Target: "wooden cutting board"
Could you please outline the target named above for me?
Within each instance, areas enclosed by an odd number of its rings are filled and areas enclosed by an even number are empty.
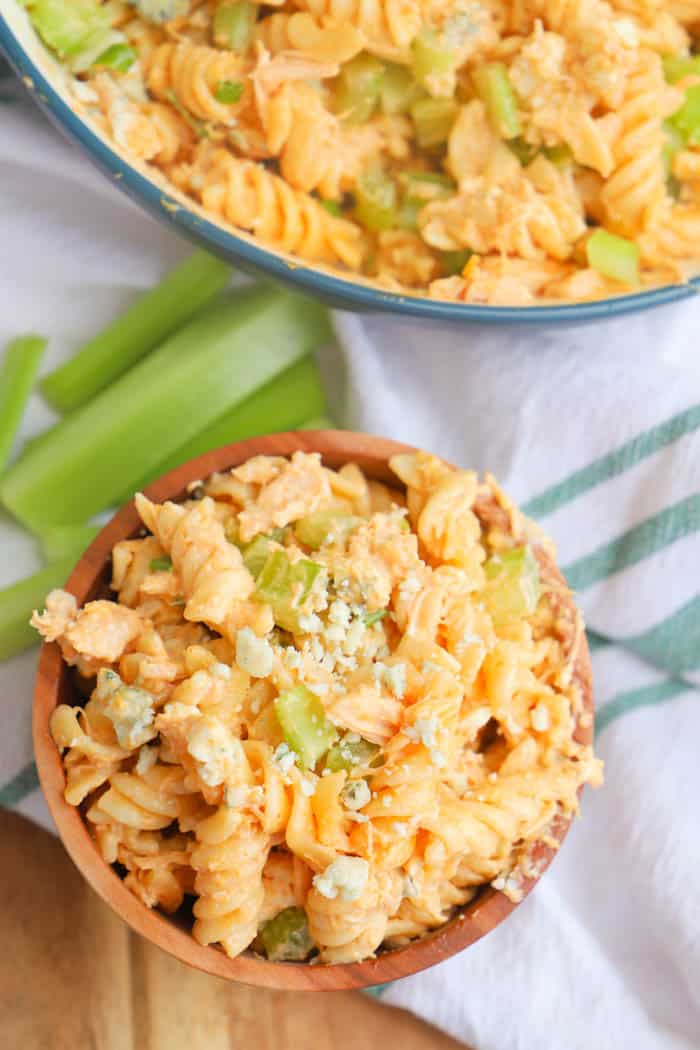
[[[237,986],[189,969],[131,933],[85,885],[57,839],[12,814],[0,810],[0,1016],[2,1020],[2,1044],[11,1050],[303,1050],[367,1050],[384,1045],[409,1050],[457,1050],[458,1044],[405,1012],[392,1009],[358,993],[309,994],[270,991]]]

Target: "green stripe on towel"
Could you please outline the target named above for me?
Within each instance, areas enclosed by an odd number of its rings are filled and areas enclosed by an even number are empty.
[[[648,706],[654,706],[667,701],[692,690],[691,685],[675,680],[668,680],[655,685],[636,689],[625,693],[619,694],[597,711],[596,718],[596,735],[600,734],[604,729],[619,717],[637,708]]]
[[[677,676],[700,667],[700,597],[696,596],[670,616],[640,635],[619,640],[618,644],[623,645],[651,664],[660,667]]]
[[[34,790],[39,786],[38,776],[34,762],[30,762],[11,780],[0,789],[0,806],[8,807],[17,805]]]
[[[547,489],[526,504],[522,509],[528,515],[539,518],[551,513],[590,489],[622,473],[644,459],[700,427],[700,404],[695,406],[640,434],[626,443]]]

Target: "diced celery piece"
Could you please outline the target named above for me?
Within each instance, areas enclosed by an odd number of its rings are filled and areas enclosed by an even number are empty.
[[[572,163],[573,159],[573,155],[570,148],[565,143],[550,147],[544,147],[542,151],[545,157],[553,164],[559,167],[562,167]]]
[[[415,126],[416,140],[419,147],[424,148],[429,148],[441,145],[446,142],[458,112],[458,105],[451,99],[429,99],[417,101],[411,108],[411,116]]]
[[[244,90],[244,86],[242,82],[237,82],[225,80],[219,83],[214,92],[215,99],[223,104],[235,104],[241,99]]]
[[[371,764],[380,750],[379,746],[363,738],[359,738],[354,734],[347,734],[344,738],[330,748],[325,759],[324,767],[332,772],[343,770],[350,771],[359,766],[367,766]]]
[[[46,595],[50,590],[63,586],[75,565],[75,558],[71,556],[52,563],[37,573],[0,590],[0,661],[6,660],[40,641],[36,631],[28,624],[34,608],[43,608]]]
[[[256,578],[259,576],[271,552],[271,537],[264,535],[260,535],[242,548],[242,555],[244,563],[249,572]]]
[[[367,229],[375,232],[391,228],[396,225],[397,202],[396,184],[382,172],[377,170],[367,172],[358,178],[355,190],[355,219]]]
[[[535,612],[541,593],[539,566],[536,558],[529,546],[525,545],[506,550],[490,558],[484,565],[484,569],[488,584],[483,593],[486,604],[493,619],[497,625],[511,620],[527,616]]]
[[[589,238],[586,243],[586,254],[589,265],[603,275],[630,285],[637,285],[639,281],[639,248],[635,242],[611,233],[600,227]]]
[[[508,146],[518,159],[523,166],[527,166],[534,159],[538,152],[538,147],[531,144],[521,137],[517,137],[508,141]]]
[[[351,123],[362,123],[369,119],[379,102],[385,69],[385,64],[373,56],[363,52],[343,65],[341,72],[334,82],[335,88],[335,110],[342,118]]]
[[[403,66],[392,63],[388,63],[385,68],[381,82],[380,93],[380,110],[385,115],[398,115],[407,113],[412,102],[416,101],[421,92],[419,87],[410,71]]]
[[[387,608],[378,610],[366,613],[363,617],[363,621],[366,627],[372,627],[375,623],[379,622],[389,614]]]
[[[280,912],[272,919],[264,923],[260,931],[260,938],[267,958],[271,961],[304,961],[315,947],[310,935],[305,911],[298,907],[288,907]]]
[[[449,276],[460,275],[471,257],[473,253],[468,249],[461,249],[442,253],[441,257],[443,267],[445,274]]]
[[[405,173],[404,180],[409,191],[419,192],[422,186],[434,187],[438,191],[444,191],[444,195],[448,196],[456,192],[457,185],[454,179],[449,175],[439,172],[422,171],[414,170]]]
[[[448,75],[453,71],[456,61],[455,51],[449,47],[444,38],[434,30],[426,28],[417,35],[412,45],[412,67],[417,82],[429,91],[436,81]]]
[[[83,49],[86,40],[90,33],[100,29],[110,28],[111,15],[95,0],[34,0],[30,8],[31,21],[44,42],[62,58],[76,54]]]
[[[670,122],[681,134],[686,145],[691,146],[700,145],[700,83],[687,89],[685,93],[685,101],[679,110],[670,118]]]
[[[128,44],[120,43],[113,44],[98,56],[94,63],[95,66],[105,67],[117,72],[125,72],[132,66],[137,57],[136,52]]]
[[[46,339],[35,335],[24,335],[16,338],[8,344],[0,361],[0,475],[12,451],[18,429],[20,425],[30,396],[33,390],[38,370],[46,345]]]
[[[359,524],[361,519],[336,511],[318,511],[297,520],[294,525],[294,531],[297,539],[313,550],[317,550],[324,545],[330,535],[338,537],[345,536]]]
[[[669,83],[675,83],[684,78],[691,75],[700,76],[700,55],[689,56],[683,56],[665,55],[663,58],[663,66],[666,79]]]
[[[320,202],[323,208],[330,214],[336,217],[342,216],[342,207],[338,201],[328,199],[326,200],[321,200]]]
[[[671,176],[674,158],[677,152],[683,148],[684,144],[684,138],[680,131],[669,120],[663,122],[665,140],[662,151],[665,172],[667,179]]]
[[[501,63],[487,63],[474,70],[473,78],[477,92],[486,107],[489,119],[494,129],[501,138],[508,140],[516,138],[521,134],[521,125],[515,93],[511,84],[506,66]]]
[[[283,691],[274,701],[274,708],[286,742],[291,750],[295,752],[303,768],[313,768],[319,760],[335,742],[338,736],[337,730],[327,717],[321,701],[308,689],[301,684],[291,689]]]
[[[213,34],[216,45],[222,48],[230,49],[239,53],[245,52],[251,43],[253,31],[258,12],[258,5],[245,0],[239,0],[234,3],[219,3],[214,14],[213,25]]]
[[[405,230],[414,231],[418,230],[418,220],[420,212],[425,206],[427,202],[425,199],[420,199],[405,197],[401,203],[398,209],[396,217],[396,226],[401,229]]]
[[[307,559],[291,563],[286,553],[281,550],[273,550],[268,556],[257,578],[255,597],[271,606],[275,622],[284,629],[295,633],[301,630],[300,617],[303,613],[303,607],[321,570],[321,566]]]
[[[151,572],[171,571],[172,566],[172,561],[168,555],[163,555],[150,561],[149,567]]]

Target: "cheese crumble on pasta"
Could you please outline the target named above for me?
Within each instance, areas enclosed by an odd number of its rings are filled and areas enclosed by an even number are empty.
[[[84,707],[59,706],[51,717],[51,733],[64,758],[66,801],[80,808],[106,862],[116,865],[130,890],[148,906],[174,912],[192,895],[195,939],[234,956],[250,947],[274,960],[356,961],[406,943],[444,924],[487,883],[518,900],[538,842],[551,840],[553,821],[575,814],[581,785],[600,781],[600,764],[576,730],[590,723],[582,620],[553,562],[552,546],[500,491],[492,478],[456,470],[427,453],[396,455],[389,463],[402,491],[368,479],[354,463],[331,471],[315,453],[297,452],[289,458],[259,456],[196,485],[184,503],[135,501],[148,535],[116,543],[112,555],[114,601],[98,599],[80,608],[70,593],[53,591],[32,621],[44,639],[55,642],[87,687]]]

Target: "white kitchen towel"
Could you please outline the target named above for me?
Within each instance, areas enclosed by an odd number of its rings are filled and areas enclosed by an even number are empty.
[[[384,1000],[410,1008],[478,1050],[684,1050],[700,1047],[700,761],[700,338],[700,302],[692,300],[645,314],[576,328],[450,328],[336,314],[337,344],[321,356],[335,415],[345,425],[411,442],[463,465],[493,470],[508,490],[554,536],[569,579],[579,592],[590,629],[599,709],[597,747],[607,766],[605,787],[584,794],[583,812],[551,870],[531,897],[497,930],[456,958],[382,990]],[[190,249],[131,205],[48,127],[8,80],[0,84],[0,341],[30,329],[52,336],[44,367],[48,370]],[[29,726],[35,651],[0,667],[0,801],[49,826],[31,759]],[[23,532],[4,516],[0,521],[0,586],[36,568],[36,551]],[[52,416],[35,397],[22,434],[36,433]]]

